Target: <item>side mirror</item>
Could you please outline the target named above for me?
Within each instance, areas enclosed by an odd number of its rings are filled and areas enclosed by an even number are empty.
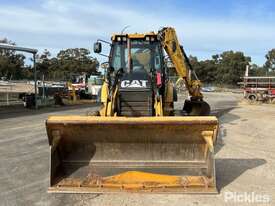
[[[95,43],[94,44],[94,53],[101,53],[102,49],[102,45],[101,42],[97,42]]]

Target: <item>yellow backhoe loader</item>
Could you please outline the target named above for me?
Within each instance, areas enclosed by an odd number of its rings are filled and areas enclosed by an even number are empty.
[[[46,122],[46,126],[50,148],[50,183],[49,192],[79,193],[130,192],[185,193],[216,193],[214,150],[214,145],[216,141],[218,124],[217,117],[209,116],[210,107],[203,99],[201,91],[201,84],[194,72],[182,47],[179,43],[174,29],[166,26],[156,33],[134,34],[117,34],[112,36],[110,45],[111,47],[105,81],[101,90],[101,109],[92,116],[49,116]],[[172,62],[180,78],[182,78],[189,93],[189,97],[184,103],[183,109],[179,112],[175,111],[174,104],[177,99],[176,91],[168,77],[166,63],[167,55]],[[102,46],[101,39],[94,44],[94,52],[101,53]]]

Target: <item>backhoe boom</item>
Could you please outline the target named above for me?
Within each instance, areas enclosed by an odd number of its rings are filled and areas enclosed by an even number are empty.
[[[201,92],[201,83],[199,79],[193,80],[191,78],[192,74],[191,76],[192,69],[188,59],[183,48],[180,44],[177,37],[175,29],[170,27],[165,27],[158,32],[158,37],[161,41],[163,47],[170,58],[175,67],[176,70],[179,77],[184,79],[186,87],[192,99],[202,99],[203,97],[202,93]]]

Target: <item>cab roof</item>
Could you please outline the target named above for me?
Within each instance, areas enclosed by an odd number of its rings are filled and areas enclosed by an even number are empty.
[[[111,38],[112,42],[113,41],[117,40],[118,37],[122,38],[124,37],[132,39],[137,39],[144,38],[148,36],[151,37],[155,37],[156,39],[157,35],[157,34],[153,32],[148,32],[150,33],[141,33],[125,34],[113,34]]]

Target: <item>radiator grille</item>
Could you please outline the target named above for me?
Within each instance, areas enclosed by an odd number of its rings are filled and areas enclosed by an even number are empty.
[[[153,112],[152,96],[152,92],[147,90],[148,91],[121,91],[120,94],[120,115],[123,116],[151,116],[153,115],[152,110]]]

